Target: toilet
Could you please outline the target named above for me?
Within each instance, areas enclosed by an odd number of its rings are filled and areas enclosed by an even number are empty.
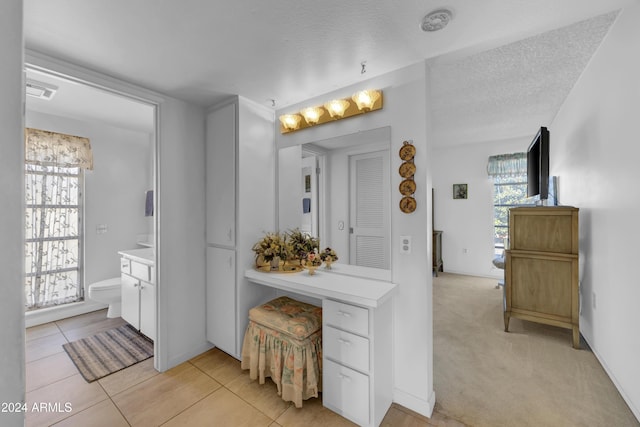
[[[109,305],[107,316],[109,318],[121,317],[121,281],[120,277],[117,277],[97,282],[89,285],[88,290],[88,294],[89,298],[95,301]]]

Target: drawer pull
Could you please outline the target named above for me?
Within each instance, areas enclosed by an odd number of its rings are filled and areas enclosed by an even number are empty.
[[[338,377],[342,380],[349,382],[351,381],[351,377],[348,376],[343,374],[338,374]]]
[[[348,317],[347,318],[351,317],[351,314],[347,312],[340,310],[339,309],[338,314],[344,317]]]
[[[346,340],[341,338],[339,338],[338,341],[342,344],[349,346],[352,344],[351,341]]]

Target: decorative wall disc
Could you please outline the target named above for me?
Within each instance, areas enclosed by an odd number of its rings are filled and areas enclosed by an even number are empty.
[[[399,158],[404,161],[400,166],[398,172],[403,179],[398,188],[400,193],[404,196],[400,201],[399,205],[400,209],[403,213],[411,213],[415,211],[417,204],[413,195],[416,191],[417,186],[414,177],[416,170],[416,166],[414,162],[414,158],[416,154],[416,149],[411,140],[405,140],[399,151]]]
[[[399,186],[399,190],[402,195],[407,196],[414,194],[416,190],[416,184],[414,180],[412,179],[406,179],[401,182]]]
[[[402,163],[399,169],[399,173],[401,177],[405,178],[409,178],[414,176],[416,169],[416,165],[412,162],[405,162],[403,163]]]
[[[400,210],[404,213],[410,213],[414,212],[417,206],[416,200],[412,197],[408,196],[406,196],[401,199],[399,204]]]
[[[399,157],[404,161],[408,161],[414,158],[416,151],[414,146],[406,141],[404,141],[405,146],[404,144],[401,148],[399,152]]]

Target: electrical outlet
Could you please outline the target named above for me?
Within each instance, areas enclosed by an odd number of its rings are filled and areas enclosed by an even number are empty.
[[[400,249],[400,253],[405,254],[411,254],[412,240],[411,236],[400,236],[400,243],[401,241]]]

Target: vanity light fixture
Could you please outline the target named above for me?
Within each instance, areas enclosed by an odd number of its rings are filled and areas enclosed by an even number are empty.
[[[365,90],[355,93],[352,97],[353,101],[355,102],[359,110],[371,110],[374,104],[380,97],[380,92],[375,90]]]
[[[324,113],[324,109],[321,107],[310,107],[303,109],[300,113],[304,118],[308,125],[313,125],[317,124],[321,117]]]
[[[297,130],[300,126],[301,116],[297,114],[286,114],[288,115],[283,115],[279,117],[281,123],[283,128],[289,131]]]
[[[349,100],[343,99],[335,99],[324,104],[324,108],[328,111],[330,116],[333,118],[342,118],[350,104]]]
[[[281,115],[279,119],[281,123],[280,130],[283,134],[334,121],[382,109],[383,99],[381,90],[365,90],[355,93],[351,98],[339,99],[334,99],[327,102],[322,106],[317,106],[305,108],[296,113]],[[303,116],[305,120],[302,121]]]

